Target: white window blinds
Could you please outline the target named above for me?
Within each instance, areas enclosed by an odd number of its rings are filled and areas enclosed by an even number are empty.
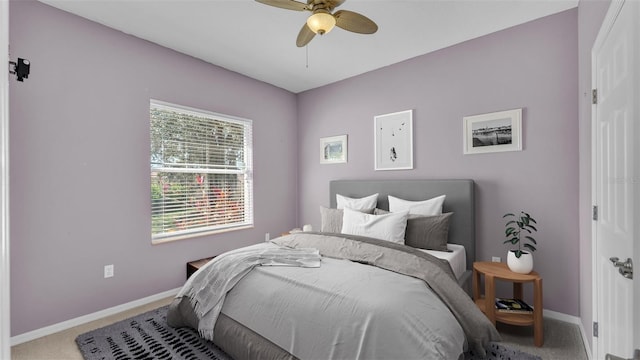
[[[252,121],[152,100],[150,106],[151,154],[150,161],[151,167],[152,242],[160,242],[207,232],[218,232],[253,226],[252,167]]]

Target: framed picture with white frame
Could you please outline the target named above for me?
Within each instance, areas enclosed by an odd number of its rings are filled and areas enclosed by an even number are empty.
[[[413,169],[413,109],[404,111],[381,115],[374,117],[375,141],[375,170],[404,170]]]
[[[484,114],[463,117],[463,154],[475,154],[510,151],[522,151],[522,108]]]
[[[347,135],[338,135],[340,136],[326,137],[320,139],[320,164],[328,164],[347,163]]]

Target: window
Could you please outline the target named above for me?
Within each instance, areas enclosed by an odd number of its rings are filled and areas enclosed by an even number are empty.
[[[157,243],[208,233],[251,227],[253,223],[252,170],[252,121],[152,100],[150,104],[150,125],[151,145],[150,162],[151,186],[152,242]]]

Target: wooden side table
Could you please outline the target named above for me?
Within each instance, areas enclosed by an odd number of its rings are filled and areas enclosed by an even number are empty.
[[[210,257],[197,260],[189,262],[186,265],[186,277],[187,279],[200,268],[203,266],[215,257],[215,256],[211,257]]]
[[[543,318],[542,314],[543,310],[542,279],[537,272],[533,271],[528,274],[519,274],[511,271],[505,263],[491,262],[474,262],[473,267],[473,297],[476,304],[494,325],[499,322],[520,326],[528,326],[533,325],[534,329],[534,344],[538,347],[542,346],[544,341],[543,332]],[[533,313],[513,313],[499,312],[495,307],[495,279],[511,282],[513,283],[513,298],[522,300],[523,296],[523,283],[533,283],[534,298]],[[480,283],[482,274],[485,278],[484,296],[480,292]]]

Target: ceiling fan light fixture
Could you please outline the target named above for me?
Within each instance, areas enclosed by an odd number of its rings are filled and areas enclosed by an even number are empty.
[[[314,33],[322,35],[328,33],[334,28],[336,24],[336,20],[333,15],[328,12],[324,10],[318,10],[307,19],[307,25]]]

